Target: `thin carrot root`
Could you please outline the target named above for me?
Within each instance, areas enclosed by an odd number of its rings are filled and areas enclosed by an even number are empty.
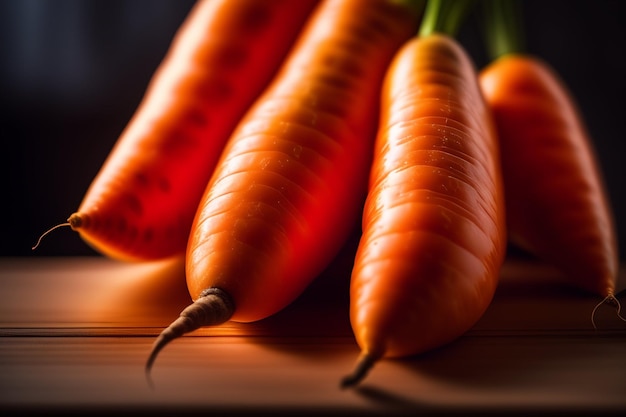
[[[612,293],[608,295],[595,306],[591,314],[591,321],[594,329],[598,329],[595,322],[595,316],[596,312],[601,305],[606,304],[616,307],[616,314],[618,318],[625,322],[626,322],[626,317],[621,315],[621,305],[618,299],[617,299]]]
[[[61,227],[64,227],[71,226],[70,222],[66,222],[54,226],[49,229],[42,234],[38,239],[35,245],[31,247],[31,250],[35,250],[40,246],[42,239],[53,231]]]
[[[31,250],[36,250],[40,245],[43,238],[55,230],[62,227],[70,227],[74,230],[78,229],[83,225],[84,221],[84,216],[79,213],[73,213],[67,220],[66,222],[56,225],[45,231],[38,239],[35,245],[31,247]]]
[[[150,373],[153,364],[159,352],[171,341],[189,332],[204,326],[213,326],[221,324],[229,320],[235,310],[234,302],[229,294],[218,288],[209,288],[203,292],[199,298],[192,304],[185,308],[180,314],[179,318],[170,324],[167,328],[163,330],[153,344],[152,350],[146,364],[145,370],[148,381],[151,386]]]
[[[356,385],[364,378],[374,365],[378,359],[376,356],[366,353],[364,353],[359,356],[356,365],[352,373],[346,376],[342,379],[340,384],[341,388],[345,388]]]

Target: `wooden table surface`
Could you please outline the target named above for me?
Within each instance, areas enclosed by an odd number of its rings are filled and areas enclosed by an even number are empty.
[[[252,324],[228,323],[220,327],[200,329],[171,343],[162,351],[152,370],[153,389],[148,384],[143,368],[155,336],[191,301],[186,290],[182,262],[175,260],[145,264],[125,264],[98,257],[52,258],[34,256],[30,258],[0,258],[0,414],[40,414],[87,415],[136,411],[148,415],[309,414],[386,415],[410,412],[414,415],[488,413],[525,415],[542,411],[584,415],[616,414],[626,412],[626,323],[618,319],[613,308],[604,305],[597,310],[595,330],[589,317],[599,299],[568,287],[553,270],[528,259],[508,258],[502,270],[501,281],[491,307],[475,327],[454,343],[414,358],[380,361],[358,388],[340,389],[339,380],[351,370],[358,354],[347,316],[347,293],[350,262],[339,258],[296,302],[271,318]],[[626,268],[621,268],[619,290],[625,288]]]

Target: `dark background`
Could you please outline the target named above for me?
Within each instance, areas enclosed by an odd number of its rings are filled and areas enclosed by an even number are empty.
[[[78,207],[88,186],[141,99],[150,78],[163,57],[176,30],[193,3],[188,0],[0,0],[0,89],[1,185],[0,256],[94,255],[93,251],[69,228],[57,230],[35,253],[30,249],[42,232],[51,226],[62,222]],[[615,213],[619,237],[626,237],[626,198],[623,192],[626,173],[626,111],[625,13],[623,0],[574,1],[570,0],[523,0],[528,51],[545,59],[558,71],[577,98],[594,141]],[[486,62],[477,16],[470,16],[458,38],[469,51],[480,69]],[[620,258],[625,259],[625,244],[620,245]]]

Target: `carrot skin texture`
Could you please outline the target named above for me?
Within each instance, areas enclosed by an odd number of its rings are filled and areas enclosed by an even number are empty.
[[[344,381],[347,386],[362,378],[366,369],[380,358],[415,355],[440,346],[459,337],[480,318],[492,300],[505,252],[506,235],[503,191],[497,141],[491,115],[481,95],[473,62],[462,47],[451,37],[440,33],[412,39],[399,51],[389,68],[382,91],[381,120],[371,172],[370,187],[363,213],[362,225],[363,233],[355,258],[350,287],[350,317],[356,340],[363,352],[355,376]]]
[[[480,81],[485,97],[492,109],[500,137],[509,234],[512,242],[559,268],[575,286],[604,297],[613,294],[616,284],[618,263],[617,240],[613,215],[591,140],[572,95],[557,74],[544,61],[527,54],[508,54],[497,59],[480,73]]]
[[[236,307],[232,320],[246,322],[259,320],[275,313],[291,303],[338,252],[353,228],[361,210],[367,187],[367,178],[377,123],[378,95],[386,67],[397,49],[415,32],[419,17],[408,8],[387,0],[326,0],[315,12],[274,81],[239,125],[227,146],[204,195],[194,222],[187,253],[187,285],[194,301],[208,288],[221,288],[232,296]]]
[[[164,59],[154,75],[139,106],[87,191],[77,211],[67,220],[86,242],[98,251],[114,258],[131,261],[159,259],[184,254],[196,208],[225,143],[238,121],[275,73],[317,0],[200,0],[192,9],[176,35]]]

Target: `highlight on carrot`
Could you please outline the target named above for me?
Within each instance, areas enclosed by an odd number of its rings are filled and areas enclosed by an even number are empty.
[[[424,20],[417,35],[403,46],[389,66],[382,90],[380,123],[371,171],[369,192],[363,212],[362,235],[355,258],[350,287],[350,321],[361,353],[352,372],[341,380],[341,387],[357,385],[380,359],[416,355],[451,342],[469,330],[483,314],[493,298],[506,248],[505,212],[498,144],[491,114],[481,94],[474,65],[468,53],[454,37],[471,3],[457,0],[427,1]]]
[[[482,91],[493,113],[500,141],[509,237],[511,242],[561,270],[565,279],[575,286],[608,300],[614,299],[618,267],[617,239],[613,214],[591,138],[572,94],[554,69],[545,61],[525,50],[521,3],[511,0],[485,0],[486,39],[489,53],[493,60],[479,75]]]
[[[97,251],[114,258],[131,261],[160,259],[184,254],[195,211],[224,145],[238,121],[274,75],[309,15],[317,4],[317,0],[200,0],[193,7],[175,36],[166,55],[154,75],[140,104],[88,189],[78,209],[69,222],[85,241]]]
[[[218,288],[232,300],[233,311],[230,320],[242,322],[256,321],[274,314],[290,304],[333,259],[348,239],[362,210],[376,129],[380,90],[385,71],[395,52],[418,28],[420,8],[394,0],[324,0],[315,11],[274,80],[243,119],[228,142],[200,204],[193,224],[186,257],[187,286],[194,302],[185,313],[184,325],[172,324],[176,330],[167,329],[153,348],[158,351],[175,336],[205,325],[194,311],[204,307],[204,292]],[[156,354],[151,354],[146,370],[150,371]]]

